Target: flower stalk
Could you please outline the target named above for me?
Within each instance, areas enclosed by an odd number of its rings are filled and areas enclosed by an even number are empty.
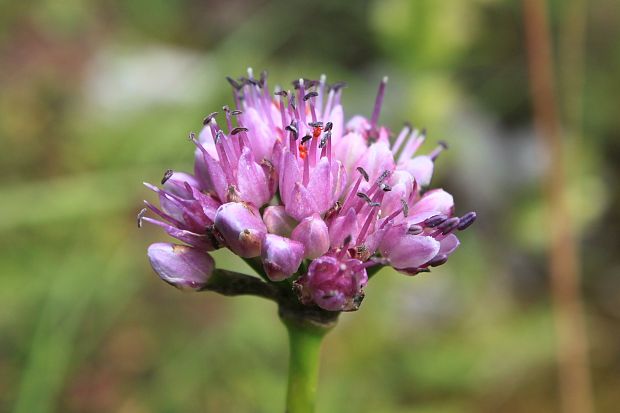
[[[286,413],[313,413],[315,408],[320,360],[320,352],[323,338],[332,326],[323,326],[308,322],[282,318],[287,329],[289,340],[289,364],[288,383],[286,401]]]

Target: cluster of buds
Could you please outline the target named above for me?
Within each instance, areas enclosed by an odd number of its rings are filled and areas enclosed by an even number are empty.
[[[153,267],[163,280],[178,287],[199,290],[208,285],[215,266],[207,252],[220,248],[227,248],[260,269],[267,282],[286,286],[303,305],[316,306],[329,311],[352,311],[359,307],[369,275],[383,266],[391,266],[403,274],[414,275],[444,263],[460,244],[455,233],[470,226],[477,216],[473,211],[456,217],[452,195],[441,189],[428,189],[436,160],[447,145],[441,143],[428,154],[416,154],[426,138],[426,132],[407,125],[393,138],[389,129],[378,123],[387,81],[382,79],[370,119],[358,115],[345,122],[341,98],[343,83],[327,85],[325,75],[318,80],[298,79],[289,91],[278,87],[271,94],[264,72],[257,80],[249,68],[247,78],[228,79],[233,89],[235,108],[223,107],[225,121],[218,124],[218,112],[208,115],[199,134],[188,137],[196,147],[194,173],[190,174],[168,170],[164,175],[161,188],[145,184],[159,195],[159,207],[147,202],[137,220],[161,226],[169,235],[187,245],[154,243],[149,249],[148,256]],[[158,218],[145,216],[148,209]]]

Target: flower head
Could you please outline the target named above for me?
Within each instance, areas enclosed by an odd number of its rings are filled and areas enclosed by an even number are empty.
[[[222,116],[215,112],[205,118],[200,133],[189,137],[196,147],[194,174],[166,171],[161,188],[145,184],[159,195],[160,207],[147,202],[145,206],[159,218],[146,217],[143,210],[138,219],[160,226],[170,235],[186,244],[203,259],[207,252],[224,246],[246,260],[259,260],[269,282],[288,280],[303,305],[316,305],[329,311],[351,311],[359,307],[368,279],[367,269],[388,265],[405,274],[414,275],[445,263],[460,243],[455,233],[468,227],[477,218],[474,212],[456,217],[453,197],[442,189],[428,189],[437,157],[448,147],[441,142],[429,153],[419,155],[418,151],[426,139],[426,131],[417,129],[408,124],[395,136],[378,122],[388,79],[382,79],[371,117],[354,116],[346,123],[341,102],[343,83],[328,85],[324,75],[319,80],[297,79],[289,90],[277,86],[273,95],[269,90],[265,73],[256,79],[250,69],[246,78],[228,79],[233,87],[235,109],[224,107]],[[160,253],[151,261],[155,270],[166,280],[171,269],[186,268],[176,262],[185,259],[185,254]]]

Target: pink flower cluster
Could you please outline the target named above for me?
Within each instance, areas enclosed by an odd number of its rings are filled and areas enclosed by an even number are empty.
[[[178,287],[200,289],[206,285],[215,265],[207,252],[225,247],[244,259],[261,261],[266,277],[274,283],[289,279],[301,303],[333,311],[349,311],[357,309],[363,297],[370,267],[389,265],[403,273],[413,275],[444,263],[460,243],[454,232],[467,228],[476,218],[474,211],[457,218],[454,214],[453,196],[441,189],[428,190],[436,159],[446,145],[442,144],[428,154],[416,154],[425,139],[425,133],[406,125],[392,140],[390,131],[378,122],[387,80],[381,82],[371,118],[355,116],[346,123],[341,102],[343,83],[328,85],[324,76],[319,80],[298,79],[290,91],[278,87],[271,94],[264,73],[257,80],[250,69],[247,76],[238,80],[228,79],[233,88],[236,109],[223,108],[223,114],[213,113],[204,119],[204,126],[198,136],[189,135],[196,147],[194,174],[166,171],[161,188],[145,184],[159,195],[159,207],[147,202],[138,219],[160,226],[170,235],[187,245],[156,243],[149,248],[148,255],[153,268],[166,281]],[[144,216],[147,208],[159,218]]]

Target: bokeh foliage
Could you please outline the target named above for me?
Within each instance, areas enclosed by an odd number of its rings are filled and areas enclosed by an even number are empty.
[[[346,315],[325,342],[318,408],[325,412],[545,412],[558,410],[553,328],[545,267],[547,248],[542,211],[540,181],[542,157],[533,137],[520,2],[505,0],[434,1],[430,0],[298,1],[96,0],[76,1],[0,1],[0,342],[0,410],[21,413],[66,412],[274,412],[283,403],[287,353],[285,335],[272,304],[253,298],[228,299],[208,294],[183,294],[156,280],[144,257],[147,244],[166,237],[154,228],[136,229],[134,216],[147,192],[139,182],[158,181],[164,169],[190,170],[193,150],[186,133],[199,128],[202,116],[231,101],[224,75],[240,75],[247,66],[270,69],[271,84],[327,73],[330,79],[350,82],[344,98],[347,115],[369,113],[378,81],[385,73],[391,77],[382,119],[396,130],[405,119],[429,129],[429,148],[439,139],[448,140],[452,149],[440,158],[434,183],[456,194],[458,211],[478,210],[480,221],[463,236],[463,246],[442,269],[412,279],[386,270],[373,278],[360,312]],[[617,409],[620,380],[620,260],[620,191],[620,151],[618,106],[620,59],[620,4],[614,0],[599,0],[587,5],[584,70],[582,134],[572,129],[571,148],[577,148],[579,162],[571,166],[570,198],[582,236],[584,285],[596,404],[601,413]],[[555,39],[562,45],[568,3],[553,1],[551,11]],[[217,265],[238,269],[241,264],[225,252],[217,252]],[[561,81],[566,66],[557,65],[560,94],[567,92]],[[570,46],[555,50],[560,63]]]

